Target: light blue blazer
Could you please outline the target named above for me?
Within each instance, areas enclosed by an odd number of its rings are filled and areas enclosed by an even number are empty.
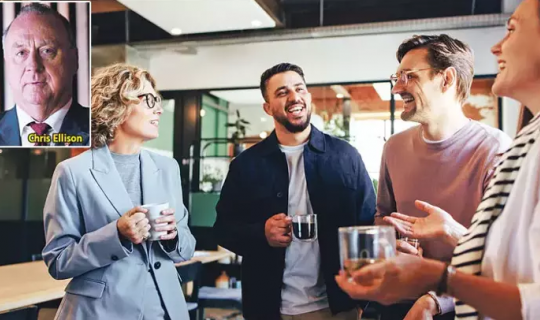
[[[44,221],[46,244],[43,250],[43,258],[53,279],[73,278],[68,285],[57,314],[57,319],[138,319],[142,318],[145,283],[149,267],[154,270],[158,289],[161,294],[166,310],[172,320],[189,319],[186,304],[174,263],[189,260],[194,255],[195,241],[187,225],[188,213],[183,203],[179,166],[175,160],[145,150],[141,150],[141,169],[143,204],[169,202],[171,208],[176,208],[178,241],[169,248],[173,252],[168,252],[160,241],[154,243],[150,257],[145,245],[122,244],[117,229],[117,220],[133,206],[107,147],[90,150],[78,156],[59,163],[54,173],[44,209]]]

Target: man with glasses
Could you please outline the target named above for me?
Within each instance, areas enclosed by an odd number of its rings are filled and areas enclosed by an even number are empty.
[[[474,59],[472,51],[465,43],[445,35],[433,36],[416,36],[403,42],[397,52],[397,58],[400,63],[396,74],[391,76],[393,87],[392,93],[401,95],[405,107],[401,115],[402,120],[418,122],[419,125],[391,137],[385,145],[382,157],[378,190],[376,224],[390,223],[399,226],[399,221],[389,216],[395,212],[414,217],[425,217],[429,205],[417,201],[425,201],[455,215],[438,217],[445,220],[443,230],[422,230],[419,249],[404,241],[398,241],[398,249],[409,254],[422,254],[426,257],[450,262],[455,243],[434,239],[436,235],[466,232],[500,155],[509,147],[511,139],[499,130],[469,119],[463,114],[463,107],[469,95],[474,73]],[[427,293],[416,301],[406,302],[383,309],[382,319],[432,319],[454,319],[452,298],[437,297],[434,293]]]
[[[47,146],[54,145],[89,146],[89,108],[81,107],[73,98],[73,80],[78,68],[78,54],[74,36],[68,21],[56,11],[44,4],[32,3],[23,8],[3,34],[2,41],[7,80],[12,90],[16,106],[0,115],[0,146]]]

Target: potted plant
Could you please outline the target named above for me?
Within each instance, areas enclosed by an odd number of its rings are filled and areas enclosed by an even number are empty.
[[[231,122],[226,124],[227,127],[233,127],[235,130],[231,136],[230,140],[234,145],[233,156],[237,157],[236,156],[244,150],[244,147],[242,143],[242,139],[245,138],[247,126],[251,123],[246,120],[241,118],[239,110],[236,111],[237,118],[235,122]]]
[[[376,194],[378,191],[378,179],[373,178],[372,181],[372,183]]]
[[[205,166],[204,172],[201,181],[201,188],[203,191],[210,192],[210,191],[217,192],[221,191],[221,188],[223,179],[223,175],[220,169],[216,168],[213,168],[209,166]]]
[[[350,140],[347,132],[345,128],[344,123],[343,115],[339,114],[334,114],[329,120],[325,122],[324,128],[324,132],[334,136],[348,141]]]

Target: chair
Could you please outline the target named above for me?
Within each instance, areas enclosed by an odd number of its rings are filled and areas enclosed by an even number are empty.
[[[197,261],[177,267],[177,271],[181,279],[182,284],[193,282],[193,289],[190,295],[186,297],[186,301],[190,318],[190,320],[196,320],[198,316],[201,320],[205,310],[200,310],[199,301],[200,274],[202,263],[198,261]]]
[[[34,305],[33,305],[18,309],[12,310],[5,313],[0,313],[0,320],[37,320],[38,318],[38,307]]]
[[[199,307],[202,311],[205,308],[213,308],[228,309],[239,310],[239,312],[235,312],[227,317],[234,317],[241,314],[242,306],[242,294],[241,289],[237,288],[226,288],[206,287],[206,286],[199,289]],[[204,311],[199,315],[199,320],[203,320]]]

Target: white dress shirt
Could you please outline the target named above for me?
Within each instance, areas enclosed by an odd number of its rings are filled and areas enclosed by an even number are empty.
[[[482,275],[500,282],[518,285],[522,307],[522,318],[526,320],[535,320],[540,319],[540,160],[540,131],[530,137],[536,140],[523,162],[503,212],[493,224],[487,238],[485,252],[482,263]]]
[[[29,142],[28,138],[30,134],[36,132],[28,125],[33,122],[40,123],[35,120],[27,113],[23,109],[16,105],[17,119],[18,117],[19,133],[21,138],[22,146],[25,147],[30,147],[34,146],[34,143]],[[51,137],[52,142],[52,134],[59,133],[64,119],[72,103],[72,98],[68,102],[68,103],[48,117],[43,123],[47,124],[52,128],[47,132]]]

